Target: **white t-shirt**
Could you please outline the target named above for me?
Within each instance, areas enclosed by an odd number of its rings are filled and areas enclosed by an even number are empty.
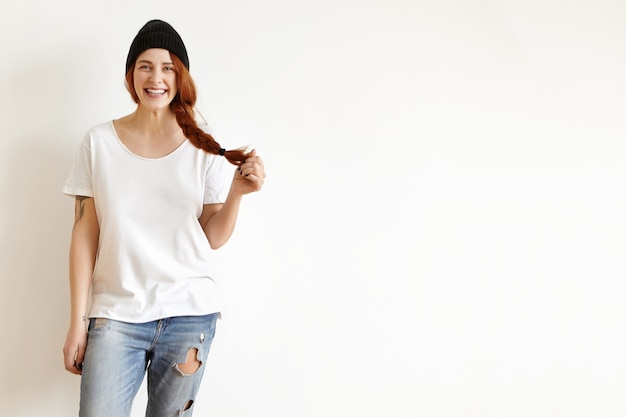
[[[190,315],[201,315],[219,312],[219,300],[215,280],[210,276],[212,251],[198,219],[205,204],[223,203],[227,194],[233,172],[223,157],[209,154],[197,148],[186,139],[175,151],[161,158],[149,159],[134,154],[122,144],[111,121],[93,127],[84,137],[63,190],[64,195],[93,197],[100,227],[99,246],[93,277],[89,317],[102,317],[131,322],[145,322],[167,317]]]

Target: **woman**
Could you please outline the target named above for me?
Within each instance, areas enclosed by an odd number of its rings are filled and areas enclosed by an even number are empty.
[[[62,192],[75,197],[75,219],[70,248],[71,321],[63,351],[66,370],[81,376],[80,416],[128,416],[136,393],[147,371],[148,402],[146,416],[191,415],[219,314],[215,283],[210,276],[211,251],[225,244],[233,233],[242,196],[261,189],[265,175],[262,159],[254,151],[226,150],[196,124],[193,110],[197,93],[188,71],[189,62],[185,45],[177,32],[167,22],[152,20],[142,27],[131,44],[126,64],[127,89],[138,106],[134,112],[122,118],[93,127],[83,140]],[[233,177],[224,159],[237,166]]]

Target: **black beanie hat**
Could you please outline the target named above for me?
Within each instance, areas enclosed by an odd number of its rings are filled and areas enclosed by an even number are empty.
[[[127,74],[139,55],[148,49],[155,48],[165,49],[176,55],[180,59],[187,69],[189,69],[189,61],[186,49],[181,37],[171,25],[161,20],[151,20],[144,25],[139,31],[132,43],[127,57],[126,66],[126,72]]]

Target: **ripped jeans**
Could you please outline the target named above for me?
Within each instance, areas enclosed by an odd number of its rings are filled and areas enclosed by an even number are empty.
[[[147,382],[148,396],[146,417],[160,417],[191,416],[196,395],[200,385],[219,313],[208,315],[175,317],[144,323],[129,323],[101,318],[90,318],[87,347],[81,376],[80,417],[129,417],[133,401],[147,371]]]

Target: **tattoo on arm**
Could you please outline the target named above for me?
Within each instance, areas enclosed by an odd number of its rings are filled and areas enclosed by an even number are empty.
[[[84,211],[85,205],[84,201],[90,197],[82,196],[76,196],[76,201],[77,203],[75,209],[75,217],[74,228],[82,218],[84,215]]]

